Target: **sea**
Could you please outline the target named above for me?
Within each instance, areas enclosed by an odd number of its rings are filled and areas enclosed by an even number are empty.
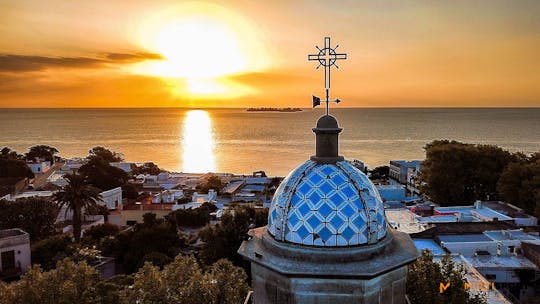
[[[93,146],[103,146],[123,154],[127,162],[154,162],[159,166],[170,171],[195,173],[208,172],[224,172],[248,174],[262,169],[271,176],[283,176],[314,154],[314,135],[312,131],[318,117],[324,114],[322,109],[304,109],[300,112],[248,112],[243,109],[140,108],[136,109],[0,109],[0,147],[7,146],[23,154],[31,145],[44,144],[56,147],[62,157],[84,157]],[[371,168],[399,159],[425,159],[424,146],[433,140],[448,139],[471,143],[496,145],[513,152],[531,153],[540,151],[540,108],[338,108],[330,111],[337,118],[343,131],[340,136],[340,154],[351,160],[358,159]]]

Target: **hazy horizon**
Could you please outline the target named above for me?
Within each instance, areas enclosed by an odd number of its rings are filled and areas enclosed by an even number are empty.
[[[13,109],[0,111],[0,143],[23,153],[32,145],[45,144],[55,146],[63,157],[84,157],[93,146],[103,146],[124,154],[127,161],[140,162],[151,161],[168,170],[190,172],[216,171],[248,174],[258,170],[265,170],[268,174],[285,175],[315,152],[313,128],[318,117],[325,112],[321,108],[290,113],[274,112],[250,112],[240,109],[143,108],[133,109],[80,109]],[[330,114],[336,116],[343,131],[340,135],[340,154],[349,159],[360,159],[371,167],[388,163],[392,159],[423,159],[425,155],[423,149],[424,145],[435,139],[457,140],[470,143],[494,144],[514,152],[532,153],[540,151],[540,108],[505,108],[342,108],[330,110]]]
[[[261,105],[259,106],[247,106],[229,107],[207,106],[202,106],[198,107],[194,106],[152,106],[130,107],[0,107],[0,109],[65,109],[69,110],[70,109],[74,110],[79,109],[169,109],[234,109],[261,108],[299,108],[303,110],[312,110],[315,108],[298,106],[283,106]],[[423,106],[425,107],[407,106],[398,107],[392,106],[358,106],[354,107],[332,107],[332,109],[535,109],[540,108],[540,106],[472,106],[468,107],[460,106]]]

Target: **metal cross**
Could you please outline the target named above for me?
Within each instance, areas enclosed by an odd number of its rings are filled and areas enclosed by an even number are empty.
[[[337,53],[336,50],[340,45],[336,45],[333,49],[331,46],[330,41],[330,37],[324,37],[324,48],[315,47],[320,51],[316,54],[308,54],[308,60],[313,61],[315,60],[319,62],[317,69],[321,66],[324,66],[325,72],[324,82],[326,94],[326,100],[323,101],[326,102],[326,115],[329,115],[329,103],[334,102],[338,103],[341,101],[339,99],[333,100],[329,100],[330,81],[331,67],[334,66],[339,69],[339,67],[336,63],[337,60],[343,60],[347,59],[347,54],[343,53]],[[313,96],[313,107],[319,106],[320,102],[320,98]]]

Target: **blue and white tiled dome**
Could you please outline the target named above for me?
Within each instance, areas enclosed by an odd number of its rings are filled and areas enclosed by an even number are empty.
[[[269,216],[268,231],[276,240],[311,246],[325,246],[329,247],[362,245],[375,243],[384,238],[387,232],[387,227],[384,210],[380,196],[372,183],[364,174],[346,161],[339,161],[334,164],[322,164],[309,160],[290,173],[284,180],[276,191],[270,207]]]

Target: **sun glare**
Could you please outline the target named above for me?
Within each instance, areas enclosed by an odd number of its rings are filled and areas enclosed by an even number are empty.
[[[239,16],[219,6],[210,4],[190,3],[176,8],[167,10],[146,18],[139,31],[137,40],[143,46],[163,55],[165,60],[138,64],[133,67],[134,72],[164,77],[171,86],[174,94],[188,93],[193,97],[217,96],[224,97],[237,97],[250,92],[249,88],[226,80],[226,76],[240,73],[259,70],[266,65],[266,57],[265,50],[249,23]]]
[[[215,172],[216,168],[214,153],[214,140],[211,121],[208,112],[201,110],[192,110],[187,112],[184,120],[183,143],[183,172],[198,173]]]
[[[156,35],[155,48],[166,57],[166,61],[156,63],[152,69],[155,74],[174,77],[195,78],[204,78],[215,77],[238,72],[246,69],[246,63],[236,38],[225,26],[209,20],[198,20],[198,18],[184,20],[175,22],[165,26],[163,30]]]

